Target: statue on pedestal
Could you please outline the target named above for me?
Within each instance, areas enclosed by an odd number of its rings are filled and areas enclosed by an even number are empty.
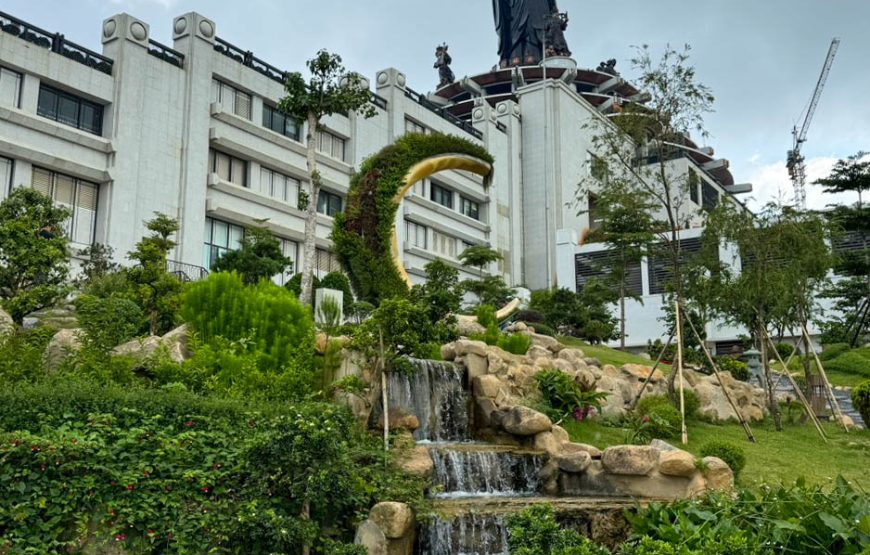
[[[446,43],[436,47],[436,60],[433,68],[438,69],[439,79],[438,89],[452,83],[455,81],[455,76],[450,67],[452,59],[448,52],[448,46]]]
[[[552,51],[559,55],[570,55],[563,33],[567,25],[567,15],[560,14],[555,0],[493,0],[493,7],[496,30],[499,37],[499,67],[537,64],[542,60],[544,53],[544,44],[547,43],[547,50],[550,51],[550,40],[554,41]]]

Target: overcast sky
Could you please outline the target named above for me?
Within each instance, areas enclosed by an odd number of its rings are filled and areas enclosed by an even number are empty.
[[[624,77],[631,78],[632,45],[648,44],[658,53],[667,45],[691,44],[699,80],[714,89],[716,112],[708,116],[706,124],[716,154],[729,159],[736,182],[751,182],[756,186],[751,205],[792,193],[783,161],[792,141],[790,131],[809,102],[832,37],[843,40],[804,147],[810,181],[827,174],[834,161],[870,146],[870,0],[623,0],[619,2],[593,2],[586,0],[559,0],[559,7],[572,18],[566,37],[580,67],[595,67],[603,59],[616,58]],[[216,21],[217,35],[279,67],[296,71],[320,47],[342,54],[348,67],[372,78],[377,70],[392,66],[407,73],[409,86],[423,93],[432,89],[438,78],[432,67],[434,47],[442,42],[449,43],[456,77],[488,71],[497,60],[490,0],[3,0],[0,9],[98,51],[101,20],[115,13],[128,12],[150,24],[152,38],[171,45],[171,18],[194,10]],[[808,206],[820,207],[830,200],[811,184],[808,188]]]

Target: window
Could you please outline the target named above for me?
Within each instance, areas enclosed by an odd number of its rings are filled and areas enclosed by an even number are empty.
[[[244,228],[240,226],[212,218],[206,216],[206,223],[204,243],[204,252],[203,267],[210,270],[218,258],[231,250],[239,249],[244,235]]]
[[[102,126],[103,106],[73,95],[42,84],[39,93],[37,111],[38,115],[51,119],[60,123],[98,135],[102,135]]]
[[[264,195],[290,204],[294,207],[297,207],[300,182],[295,179],[261,166],[260,193]]]
[[[71,242],[90,245],[94,242],[98,188],[96,184],[81,180],[45,169],[33,167],[31,187],[51,198],[55,203],[70,210],[72,216],[65,224],[65,231]]]
[[[332,252],[321,249],[316,249],[315,268],[315,273],[320,277],[322,277],[330,272],[341,271],[341,266],[337,256]]]
[[[340,160],[345,161],[346,149],[346,139],[340,137],[324,130],[317,131],[317,142],[318,140],[317,150],[324,154]]]
[[[599,251],[577,254],[575,256],[575,269],[576,291],[580,291],[590,279],[595,278],[605,280],[612,272],[612,267],[617,253],[611,251]],[[625,278],[626,292],[638,296],[643,295],[641,265],[639,261],[629,264]]]
[[[412,188],[412,192],[416,195],[425,198],[426,196],[425,192],[426,188],[426,185],[428,181],[424,179],[419,181],[414,184]]]
[[[456,258],[457,254],[456,249],[457,240],[455,238],[437,231],[433,231],[433,250],[437,253],[450,258]]]
[[[588,196],[588,206],[587,208],[589,220],[589,228],[594,231],[600,227],[603,220],[599,214],[599,203],[596,195],[590,193]]]
[[[221,81],[213,78],[212,85],[212,102],[220,103],[225,110],[239,116],[251,120],[251,113],[252,99],[251,95]]]
[[[300,141],[301,131],[301,126],[299,122],[293,118],[281,112],[277,109],[264,103],[263,108],[263,126],[275,132],[283,135],[296,141]]]
[[[691,201],[695,203],[696,205],[700,205],[699,198],[699,186],[700,180],[697,173],[693,168],[689,168],[687,178],[687,188],[689,189],[689,193]]]
[[[609,169],[605,160],[593,154],[589,153],[590,161],[589,171],[592,178],[602,183],[606,184],[609,177]]]
[[[671,262],[664,257],[660,258],[648,257],[648,276],[649,280],[650,294],[656,294],[665,293],[668,286],[671,286],[673,278],[671,270]],[[698,238],[690,238],[686,239],[681,239],[679,243],[680,253],[680,263],[685,264],[693,256],[701,251],[701,240]]]
[[[15,108],[19,108],[22,77],[19,73],[0,67],[0,104]]]
[[[216,150],[210,150],[209,155],[209,168],[210,172],[215,173],[223,180],[243,187],[247,187],[247,162]]]
[[[406,133],[417,133],[424,134],[428,133],[428,128],[425,126],[411,119],[406,117],[405,120],[405,129]]]
[[[460,202],[461,213],[476,220],[480,220],[480,204],[477,202],[472,200],[465,197],[461,197],[461,204]]]
[[[317,210],[320,213],[332,217],[341,212],[342,210],[342,198],[340,195],[323,190],[321,190],[318,195]]]
[[[281,250],[283,255],[291,260],[291,263],[283,274],[278,274],[272,278],[272,281],[278,285],[285,285],[298,271],[297,264],[298,242],[276,237],[281,246]]]
[[[4,199],[9,191],[11,191],[11,186],[13,174],[14,164],[13,160],[4,157],[0,157],[0,200]]]
[[[433,182],[430,189],[430,196],[431,200],[448,208],[453,208],[453,191],[450,190]]]
[[[406,240],[408,245],[422,249],[427,249],[427,237],[428,229],[427,227],[408,220],[406,220]]]
[[[701,188],[702,206],[705,210],[714,210],[718,204],[719,195],[715,187],[704,181]]]

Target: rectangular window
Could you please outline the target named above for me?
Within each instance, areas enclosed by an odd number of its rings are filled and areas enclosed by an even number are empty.
[[[294,241],[276,237],[280,244],[282,253],[285,257],[289,258],[291,262],[284,273],[273,276],[272,281],[278,285],[284,285],[298,272],[297,265],[297,260],[298,244]]]
[[[616,260],[616,253],[612,251],[598,251],[579,254],[575,254],[575,267],[576,289],[578,293],[592,277],[605,281],[612,272],[613,265]],[[638,296],[643,295],[641,265],[639,261],[629,264],[625,278],[626,292]],[[618,285],[614,285],[615,290],[618,290]]]
[[[697,173],[693,168],[689,168],[687,178],[687,188],[689,189],[689,193],[691,201],[697,205],[700,205],[699,198],[699,188],[700,180]]]
[[[251,95],[217,79],[213,79],[212,84],[212,102],[220,103],[225,110],[236,115],[250,120],[252,117],[251,113],[252,99]]]
[[[244,228],[240,226],[212,218],[206,216],[206,224],[204,242],[204,252],[203,267],[210,270],[219,257],[232,250],[238,249],[244,236]]]
[[[299,122],[293,118],[283,113],[274,107],[264,104],[263,107],[263,126],[275,132],[285,136],[295,141],[300,141],[301,131],[301,126]]]
[[[20,96],[22,77],[19,73],[0,67],[0,104],[18,109],[20,105]]]
[[[243,187],[247,187],[247,161],[240,159],[216,150],[209,150],[209,171],[218,175],[220,179]]]
[[[98,188],[96,184],[38,167],[33,167],[31,187],[49,197],[58,205],[70,210],[71,216],[65,223],[65,232],[72,243],[91,245],[94,241],[96,219]]]
[[[318,140],[317,150],[322,153],[345,162],[346,150],[346,139],[324,130],[317,131],[317,142]]]
[[[299,180],[289,177],[261,166],[260,193],[262,194],[289,204],[296,208],[298,202],[298,193],[300,185]]]
[[[448,208],[453,209],[453,191],[433,182],[430,189],[430,196],[431,200]]]
[[[701,193],[702,206],[704,209],[709,211],[715,209],[718,204],[719,198],[718,192],[715,187],[706,182],[702,182]]]
[[[103,106],[43,84],[41,84],[38,99],[37,114],[69,126],[98,135],[102,135],[102,126]]]
[[[341,271],[341,266],[337,257],[333,252],[322,249],[316,249],[315,266],[315,272],[318,277],[322,277],[331,272]]]
[[[599,205],[597,197],[593,194],[589,193],[588,196],[588,204],[587,209],[589,220],[589,224],[590,230],[594,231],[600,227],[603,220],[599,213]]]
[[[589,165],[590,176],[597,181],[603,184],[607,184],[609,177],[609,169],[606,161],[603,159],[589,152]]]
[[[325,190],[321,190],[318,195],[317,207],[317,211],[328,216],[333,217],[342,211],[342,197],[339,195]]]
[[[476,220],[480,220],[480,204],[477,202],[472,200],[465,197],[461,197],[461,212],[465,215]]]
[[[413,185],[412,190],[414,194],[423,198],[427,198],[425,193],[426,189],[426,185],[428,181],[424,179],[417,182]]]
[[[426,226],[407,220],[406,221],[406,240],[408,245],[422,249],[427,249],[428,242],[427,241],[428,228]]]
[[[4,157],[0,157],[0,200],[3,200],[11,190],[11,186],[13,174],[14,164],[13,160]]]
[[[427,127],[407,117],[405,119],[405,133],[414,133],[425,134],[429,131]]]
[[[658,294],[667,292],[673,285],[673,278],[671,269],[672,263],[664,256],[659,258],[651,257],[648,258],[648,276],[649,280],[650,294]],[[690,238],[686,239],[681,239],[679,243],[680,255],[680,262],[683,266],[694,256],[701,251],[701,242],[700,238]]]
[[[450,236],[433,230],[433,250],[440,255],[450,258],[456,258],[457,254],[456,250],[457,242],[456,238]]]

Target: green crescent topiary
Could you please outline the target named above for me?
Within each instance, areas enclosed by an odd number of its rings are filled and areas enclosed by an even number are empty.
[[[351,179],[345,212],[335,217],[332,235],[335,251],[359,299],[376,305],[382,299],[407,295],[409,290],[404,271],[396,266],[392,252],[392,236],[401,193],[405,190],[407,177],[413,168],[428,160],[439,158],[468,161],[480,167],[486,167],[486,174],[490,173],[493,158],[484,148],[468,140],[455,136],[435,133],[431,134],[408,133],[364,161],[360,169]],[[446,169],[459,167],[448,163]]]

